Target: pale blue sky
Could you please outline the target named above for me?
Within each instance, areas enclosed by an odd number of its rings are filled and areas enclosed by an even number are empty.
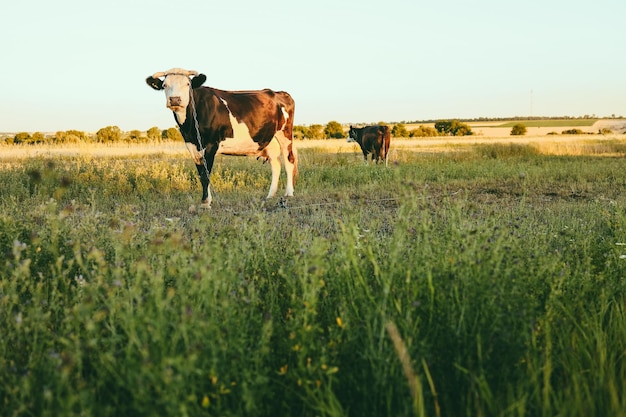
[[[113,124],[124,130],[174,127],[172,113],[165,108],[164,93],[152,90],[143,82],[148,75],[174,67],[193,69],[208,75],[206,85],[223,89],[272,89],[290,91],[296,102],[296,124],[325,124],[332,120],[347,123],[480,117],[626,115],[626,2],[622,0],[531,0],[513,2],[504,0],[405,0],[227,1],[110,0],[97,3],[83,0],[10,0],[1,6],[0,28],[0,80],[0,132],[78,130],[91,132]]]

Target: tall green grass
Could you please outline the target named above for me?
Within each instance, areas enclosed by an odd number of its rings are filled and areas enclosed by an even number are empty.
[[[190,210],[200,196],[194,167],[185,159],[157,157],[28,159],[3,163],[0,173],[0,249],[5,256],[0,266],[0,410],[7,416],[231,415],[371,416],[553,416],[626,415],[626,317],[626,213],[623,192],[626,182],[622,158],[546,157],[527,149],[505,147],[424,156],[407,152],[389,167],[365,165],[359,158],[313,150],[301,150],[300,178],[294,199],[262,201],[269,183],[269,167],[248,159],[218,159],[212,179],[216,200],[211,211]]]

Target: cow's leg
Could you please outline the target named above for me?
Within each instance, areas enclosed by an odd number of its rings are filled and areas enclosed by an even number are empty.
[[[292,197],[294,194],[294,186],[298,174],[297,161],[297,152],[292,140],[286,138],[282,131],[276,135],[281,147],[287,180],[286,187],[285,196]]]
[[[288,145],[287,149],[283,149],[283,157],[287,179],[286,187],[285,196],[292,197],[294,194],[294,186],[297,175],[297,152],[292,142],[290,150]]]
[[[266,148],[264,149],[264,153],[267,159],[269,160],[271,168],[271,175],[272,173],[270,188],[267,197],[268,199],[272,197],[276,194],[277,189],[281,170],[281,166],[280,157],[281,147],[277,139],[273,138]]]
[[[280,155],[282,152],[283,160],[285,167],[285,172],[287,175],[287,184],[285,188],[285,196],[289,197],[293,197],[294,186],[298,177],[298,154],[292,141],[288,139],[282,131],[278,131],[268,146],[263,150],[272,165],[272,186],[269,197],[273,196],[278,188],[278,180],[280,176],[281,163],[280,162]],[[272,163],[274,158],[276,158],[277,164]]]
[[[212,197],[210,189],[210,176],[216,151],[217,148],[209,146],[209,148],[198,151],[196,146],[190,142],[186,142],[187,149],[188,149],[196,166],[200,179],[202,190],[202,198],[200,207],[208,209],[211,207]]]
[[[200,207],[208,209],[211,207],[212,199],[210,188],[210,174],[207,168],[204,163],[196,164],[196,166],[200,179],[202,190],[202,198],[201,202]]]

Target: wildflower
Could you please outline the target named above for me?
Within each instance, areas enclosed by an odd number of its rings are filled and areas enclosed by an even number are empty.
[[[337,317],[336,320],[337,325],[341,328],[343,328],[343,323],[341,318],[339,317]]]
[[[210,400],[208,396],[206,394],[202,399],[202,400],[201,404],[203,408],[208,408],[210,404]]]
[[[74,278],[76,282],[79,286],[83,286],[86,285],[86,281],[82,275],[82,273]]]
[[[279,371],[279,375],[285,375],[287,373],[288,369],[288,365],[284,364],[286,365],[281,366],[280,370]]]

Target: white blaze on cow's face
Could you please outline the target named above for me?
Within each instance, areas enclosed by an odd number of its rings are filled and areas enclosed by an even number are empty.
[[[184,113],[189,103],[190,95],[191,82],[188,76],[180,74],[169,74],[164,79],[163,84],[163,88],[166,98],[166,106],[176,113]]]

